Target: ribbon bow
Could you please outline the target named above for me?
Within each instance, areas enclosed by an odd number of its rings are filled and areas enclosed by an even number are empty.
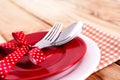
[[[19,61],[27,52],[29,55],[29,56],[33,63],[37,64],[45,60],[45,56],[41,50],[37,47],[33,47],[32,45],[28,44],[26,38],[25,39],[25,34],[21,31],[19,32],[13,32],[12,34],[16,42],[11,42],[0,44],[0,46],[6,48],[10,48],[14,49],[14,51],[6,56],[3,60],[0,61],[0,78],[5,78],[9,71],[10,70],[14,67],[17,62],[19,62]]]

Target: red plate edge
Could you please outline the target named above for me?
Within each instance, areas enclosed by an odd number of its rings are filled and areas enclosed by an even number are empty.
[[[80,42],[81,40],[84,45],[85,49],[83,52],[84,54],[78,59],[77,59],[72,63],[68,66],[61,70],[56,71],[51,73],[52,74],[47,74],[40,76],[37,77],[40,79],[41,79],[49,77],[57,74],[66,70],[70,68],[74,65],[81,60],[81,58],[85,55],[87,48],[86,44],[83,39],[82,40],[79,36]],[[46,32],[39,32],[35,33],[32,33],[27,35],[27,38],[29,38],[28,35],[30,36],[31,35],[36,35],[42,33],[48,33]],[[27,41],[29,42],[27,43],[32,43],[33,44],[35,42],[37,42],[35,41],[38,39],[39,40],[39,37],[38,37],[36,40],[33,40],[32,42]],[[42,38],[44,36],[43,34]],[[34,79],[33,76],[32,79]],[[36,77],[35,78],[36,80]]]

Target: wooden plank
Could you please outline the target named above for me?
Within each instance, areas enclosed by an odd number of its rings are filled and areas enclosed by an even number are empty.
[[[112,2],[107,2],[108,0],[103,1],[103,0],[98,1],[98,0],[66,0],[42,0],[44,1],[36,0],[31,1],[27,0],[10,0],[11,2],[20,7],[24,9],[35,16],[36,16],[42,19],[51,24],[53,24],[55,22],[60,22],[64,24],[64,27],[66,27],[72,23],[80,20],[84,22],[86,22],[98,27],[101,29],[105,30],[105,31],[110,33],[118,37],[120,37],[120,31],[119,23],[120,17],[119,10],[120,12],[119,5],[120,1],[116,2],[116,0],[112,5]],[[101,9],[99,10],[98,8],[103,5],[105,6],[105,7],[106,8],[102,7],[102,11]],[[104,2],[104,4],[102,5],[102,2]],[[110,3],[109,5],[106,3]],[[101,12],[106,11],[103,13]],[[105,4],[106,4],[107,4],[106,7]],[[117,6],[117,10],[116,8]],[[113,5],[115,6],[112,6]]]
[[[88,77],[86,80],[120,80],[120,71],[119,73],[120,69],[120,66],[114,63],[112,65],[108,66],[108,67],[101,70]]]
[[[6,42],[6,41],[0,34],[0,43],[2,43]]]
[[[111,21],[111,16],[110,18],[108,17],[105,18],[103,17],[107,15],[101,14],[104,16],[100,17],[99,18],[100,13],[105,10],[103,8],[103,10],[99,12],[100,11],[94,12],[94,11],[94,7],[98,5],[96,4],[95,6],[91,6],[93,5],[95,0],[75,0],[77,1],[73,0],[46,0],[48,1],[42,0],[44,1],[36,0],[31,0],[33,1],[25,0],[12,0],[12,4],[13,3],[17,6],[29,13],[36,17],[37,17],[49,23],[49,24],[53,24],[55,22],[60,22],[64,24],[64,27],[66,27],[72,23],[77,21],[81,20],[83,21],[99,27],[100,28],[118,37],[119,37],[120,34],[119,29],[120,31],[119,23],[119,15],[116,9],[115,8],[115,13],[114,13],[116,17],[113,17],[113,20],[115,21]],[[118,64],[113,63],[113,64],[95,73],[89,77],[88,78],[87,80],[120,80],[119,74],[120,76],[119,70],[120,72],[120,66],[116,65]],[[86,4],[88,5],[84,5],[87,3],[83,3],[80,1],[85,1],[89,3]],[[89,2],[89,1],[92,1],[92,4],[90,3]],[[89,8],[93,8],[92,10],[90,9],[89,11]],[[107,10],[108,8],[105,9],[107,13]],[[97,9],[95,9],[96,10],[100,7],[98,6]],[[106,1],[108,1],[109,0],[104,0]],[[112,13],[108,14],[111,15],[111,14]],[[99,4],[99,2],[97,3]],[[115,4],[114,2],[113,4]],[[114,10],[113,8],[112,10]],[[101,6],[102,4],[100,5]]]
[[[43,30],[49,28],[49,25],[48,25],[42,21],[38,19],[33,16],[28,14],[29,13],[23,12],[25,11],[17,7],[13,4],[7,0],[0,0],[0,32],[4,37],[5,38],[7,39],[5,40],[9,40],[13,37],[11,37],[11,32],[16,31],[21,31],[21,30],[25,32],[25,33],[29,33],[38,31]]]
[[[86,14],[88,14],[92,16],[94,16],[104,21],[106,21],[113,24],[120,26],[120,1],[118,0],[79,0],[73,1],[75,0],[69,0],[70,3],[74,4],[79,7],[80,11],[81,11]],[[64,0],[66,1],[68,0]]]
[[[120,67],[120,60],[119,60],[115,63],[118,64]]]

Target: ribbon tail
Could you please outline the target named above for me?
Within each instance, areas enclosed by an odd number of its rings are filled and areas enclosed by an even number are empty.
[[[12,34],[15,40],[19,43],[23,44],[27,44],[26,36],[25,35],[23,31],[18,31],[20,32],[13,32]]]
[[[17,48],[14,52],[5,57],[4,59],[0,61],[0,78],[4,79],[12,68],[16,65],[17,61],[18,63],[19,61],[24,55],[25,54],[27,53],[28,49],[27,50],[26,46],[22,46],[21,48]]]
[[[10,48],[15,49],[17,48],[17,44],[13,43],[9,43],[11,42],[7,43],[0,44],[0,47],[6,48]]]

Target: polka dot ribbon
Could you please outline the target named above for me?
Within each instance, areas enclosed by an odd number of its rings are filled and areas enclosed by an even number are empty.
[[[0,78],[2,78],[2,79],[6,77],[9,71],[15,66],[17,62],[19,62],[20,59],[27,53],[28,53],[31,61],[35,64],[37,64],[45,60],[45,54],[43,54],[43,53],[40,49],[36,47],[32,47],[32,45],[28,44],[26,38],[25,39],[25,35],[21,30],[20,32],[16,32],[12,33],[13,36],[16,42],[12,43],[14,42],[11,42],[0,44],[0,47],[9,48],[15,49],[14,50],[14,51],[6,56],[3,60],[0,61]]]

